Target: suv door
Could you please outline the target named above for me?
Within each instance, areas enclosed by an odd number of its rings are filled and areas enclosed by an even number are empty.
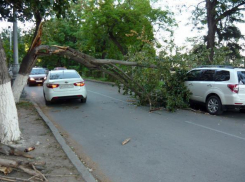
[[[186,80],[185,84],[192,94],[190,98],[192,100],[196,101],[200,101],[200,97],[198,91],[198,85],[197,87],[199,80],[200,82],[201,71],[203,70],[196,69],[195,70],[191,70],[191,71],[187,73],[187,82]]]
[[[213,69],[203,69],[197,70],[197,69],[188,73],[188,80],[186,83],[186,85],[192,93],[191,100],[199,101],[201,102],[205,102],[206,97],[206,93],[212,88],[212,83],[214,82],[214,78],[215,70]]]
[[[197,86],[198,88],[198,93],[200,97],[200,101],[204,102],[205,104],[207,93],[212,89],[213,89],[214,84],[214,80],[215,70],[213,69],[203,69],[201,73],[200,80]]]
[[[242,71],[237,71],[238,80],[239,86],[239,91],[238,95],[240,100],[245,104],[245,69],[244,71],[240,70]]]

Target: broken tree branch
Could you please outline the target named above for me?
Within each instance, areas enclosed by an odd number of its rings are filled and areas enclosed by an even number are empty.
[[[135,62],[126,61],[110,59],[96,59],[93,57],[83,53],[77,50],[67,47],[55,46],[41,45],[37,47],[36,46],[35,51],[37,56],[44,56],[57,55],[64,56],[67,58],[72,59],[80,63],[89,68],[96,68],[99,66],[106,64],[116,64],[130,66],[135,66],[153,68],[157,68],[157,66],[155,65],[146,65]]]
[[[35,176],[41,179],[42,180],[47,181],[47,179],[45,177],[40,171],[36,170],[36,168],[32,169],[30,168],[34,166],[35,165],[28,163],[30,162],[17,161],[8,159],[4,159],[0,158],[0,165],[3,166],[14,168],[20,169],[25,172],[32,176]]]
[[[8,145],[2,144],[0,142],[0,153],[2,153],[6,155],[11,155],[22,156],[28,158],[34,158],[34,157],[28,154],[23,151],[21,151],[21,150]]]
[[[32,180],[26,179],[24,179],[13,177],[1,176],[0,174],[0,179],[2,180],[14,182],[20,181],[25,182],[29,182]]]

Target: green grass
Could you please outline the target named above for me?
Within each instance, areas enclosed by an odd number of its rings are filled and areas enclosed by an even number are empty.
[[[24,108],[28,109],[33,108],[33,106],[31,102],[26,101],[22,101],[16,104],[17,108]]]

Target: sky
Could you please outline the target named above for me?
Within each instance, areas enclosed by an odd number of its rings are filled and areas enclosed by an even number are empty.
[[[153,6],[157,8],[161,7],[165,7],[167,4],[176,14],[176,18],[179,25],[179,27],[175,29],[175,43],[180,46],[183,45],[188,34],[190,34],[191,30],[191,26],[186,26],[187,21],[190,15],[188,12],[182,12],[184,13],[180,16],[176,10],[175,12],[175,6],[180,6],[185,5],[189,7],[189,6],[194,5],[199,1],[197,0],[160,0],[153,4]],[[22,29],[31,29],[32,26],[33,28],[33,24],[28,22],[24,24],[20,22],[18,22],[18,27],[20,27]],[[12,30],[12,23],[2,22],[0,22],[0,32],[1,30],[1,29],[11,27],[8,29]],[[164,37],[164,33],[162,32],[158,32],[156,36],[159,40],[161,38],[159,37]],[[185,34],[182,33],[185,32]]]
[[[187,37],[194,37],[198,35],[197,31],[191,29],[193,28],[193,27],[190,21],[191,13],[191,12],[194,8],[200,1],[201,0],[159,0],[158,2],[153,5],[153,7],[159,8],[160,7],[164,10],[167,5],[174,14],[174,18],[175,18],[178,25],[178,27],[174,28],[174,41],[176,45],[181,46],[185,46]],[[161,38],[159,37],[164,37],[165,33],[163,32],[158,32],[156,36],[159,40]]]
[[[183,46],[186,45],[186,41],[185,41],[187,37],[194,37],[198,35],[197,31],[192,31],[193,26],[190,21],[191,13],[191,12],[194,8],[201,0],[158,0],[155,4],[154,2],[152,7],[165,9],[165,6],[169,6],[169,7],[175,14],[175,18],[179,26],[174,29],[174,34],[175,44],[179,46]],[[26,30],[30,29],[33,27],[33,23],[28,22],[24,24],[20,22],[18,22],[18,27],[19,27]],[[11,31],[12,29],[12,23],[2,22],[0,22],[0,31],[2,30],[1,29],[10,27]],[[159,31],[156,35],[156,38],[161,41],[160,38],[166,36],[164,32]],[[245,36],[245,24],[244,24],[237,25]],[[178,8],[176,8],[176,6],[180,7],[180,8],[182,11],[180,15]],[[204,35],[206,32],[201,33]],[[185,8],[181,8],[183,6],[185,6]],[[188,25],[186,24],[191,23]]]

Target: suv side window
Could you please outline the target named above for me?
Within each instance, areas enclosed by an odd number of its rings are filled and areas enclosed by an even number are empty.
[[[214,78],[215,70],[203,70],[200,78],[200,81],[214,81]]]
[[[241,84],[245,84],[245,71],[239,71],[237,72],[238,76],[238,83]]]
[[[221,70],[217,70],[214,77],[214,81],[226,81],[230,80],[230,72],[229,71]]]
[[[194,70],[190,71],[187,75],[187,81],[199,81],[199,79],[201,74],[201,70]]]

